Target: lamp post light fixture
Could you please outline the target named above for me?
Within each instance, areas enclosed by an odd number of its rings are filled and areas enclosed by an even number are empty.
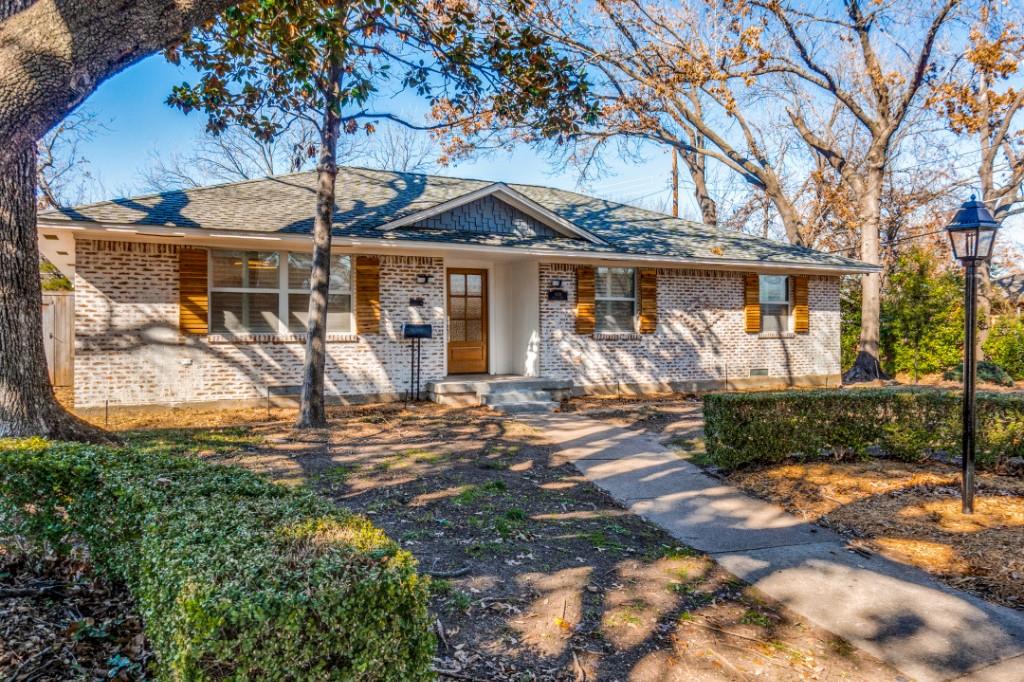
[[[962,436],[962,512],[969,514],[974,512],[975,425],[976,338],[977,265],[991,258],[996,233],[1000,226],[983,202],[976,201],[973,194],[970,200],[962,205],[947,228],[954,256],[965,267],[965,343],[963,373]]]

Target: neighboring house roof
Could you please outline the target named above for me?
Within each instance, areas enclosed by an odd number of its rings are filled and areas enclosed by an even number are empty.
[[[773,265],[790,264],[859,272],[874,271],[876,267],[843,257],[676,218],[661,213],[562,190],[532,185],[511,184],[420,174],[342,167],[338,172],[333,234],[339,237],[505,247],[580,253],[632,255],[676,261],[748,261]],[[161,226],[261,233],[311,234],[317,173],[306,172],[96,203],[68,209],[53,209],[39,213],[39,222],[54,225],[63,222]],[[557,236],[482,233],[432,227],[426,219],[459,204],[484,196],[493,196],[514,206],[557,231]]]

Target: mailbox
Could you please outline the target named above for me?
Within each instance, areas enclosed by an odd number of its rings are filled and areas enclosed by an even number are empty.
[[[432,339],[432,324],[405,324],[403,327],[403,334],[405,339]]]

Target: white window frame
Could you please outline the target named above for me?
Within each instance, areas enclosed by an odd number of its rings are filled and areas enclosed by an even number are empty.
[[[786,275],[767,275],[759,274],[758,290],[761,324],[761,333],[770,334],[783,334],[792,333],[794,321],[793,320],[793,277]],[[765,305],[786,305],[786,320],[785,329],[779,330],[764,330],[764,321],[765,317],[764,310]],[[782,301],[763,301],[763,292],[766,290],[762,283],[764,277],[783,277],[785,281],[786,300]]]
[[[289,287],[289,261],[288,257],[290,253],[299,253],[306,255],[305,251],[286,251],[259,249],[222,248],[208,250],[207,290],[209,303],[207,313],[207,328],[211,335],[224,336],[244,336],[269,333],[281,336],[302,334],[306,332],[290,332],[288,326],[288,317],[289,313],[288,298],[290,294],[310,294],[310,289],[298,289]],[[213,313],[212,296],[214,292],[231,293],[269,293],[278,295],[277,328],[276,332],[254,332],[248,331],[237,333],[213,331]],[[279,266],[277,288],[257,287],[227,287],[214,285],[213,259],[215,253],[277,253]],[[350,289],[349,294],[352,299],[349,315],[349,332],[342,332],[328,330],[327,334],[355,334],[355,322],[354,298],[355,294],[355,268],[351,266],[352,254],[332,254],[332,258],[342,256],[350,259]],[[243,281],[247,281],[246,273],[248,260],[243,258]]]
[[[638,286],[637,277],[638,269],[634,267],[610,266],[595,266],[595,325],[594,329],[595,333],[602,334],[630,333],[636,331],[638,310]],[[631,329],[625,330],[606,330],[600,328],[600,317],[597,311],[599,301],[627,301],[632,302]],[[598,294],[598,287],[597,282],[599,278],[599,274],[601,270],[631,270],[633,279],[633,297],[602,296]]]

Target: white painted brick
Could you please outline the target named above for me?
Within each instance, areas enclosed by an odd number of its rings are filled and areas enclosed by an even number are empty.
[[[751,369],[767,368],[771,377],[788,377],[838,374],[839,368],[839,281],[837,277],[809,277],[810,333],[783,338],[764,338],[744,332],[743,273],[678,269],[658,269],[658,324],[655,333],[622,339],[603,339],[575,334],[575,266],[547,263],[540,266],[541,349],[540,370],[541,376],[570,380],[579,386],[600,386],[732,379],[749,377]],[[548,301],[545,294],[553,278],[561,279],[569,294],[567,301]]]

